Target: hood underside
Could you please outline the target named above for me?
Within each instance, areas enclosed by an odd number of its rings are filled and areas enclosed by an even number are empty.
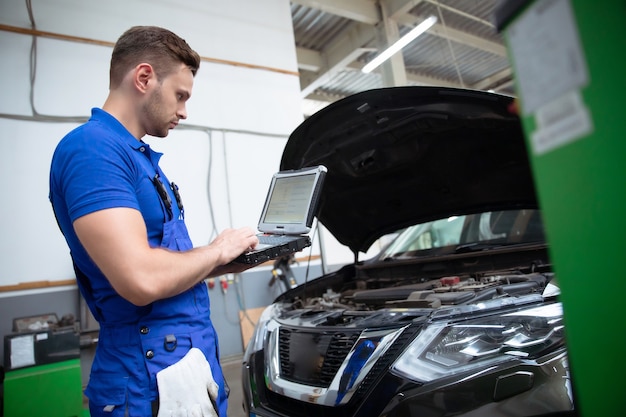
[[[335,102],[308,118],[291,134],[283,152],[280,170],[295,169],[321,164],[328,168],[317,218],[338,240],[355,252],[365,252],[380,236],[410,225],[454,215],[518,208],[537,208],[537,201],[521,123],[517,115],[510,112],[513,98],[485,92],[437,87],[396,87],[365,91]]]

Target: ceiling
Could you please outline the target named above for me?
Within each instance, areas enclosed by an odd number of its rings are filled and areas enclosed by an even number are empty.
[[[493,23],[494,14],[501,0],[291,0],[291,10],[296,46],[304,115],[308,116],[328,104],[341,98],[367,89],[405,85],[433,85],[495,91],[502,94],[513,95],[513,79],[502,34],[497,31]],[[437,23],[381,66],[367,74],[361,71],[362,67],[395,41],[430,16],[436,16]]]

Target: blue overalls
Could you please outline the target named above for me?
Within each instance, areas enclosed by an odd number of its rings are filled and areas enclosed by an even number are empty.
[[[221,417],[226,417],[227,397],[223,375],[219,361],[217,336],[210,319],[210,304],[206,284],[201,282],[185,292],[174,297],[157,301],[147,306],[137,307],[119,296],[98,300],[99,304],[108,303],[107,310],[112,306],[119,311],[118,318],[112,322],[101,321],[91,288],[92,283],[75,267],[79,286],[94,316],[100,323],[99,339],[88,386],[85,393],[89,400],[91,417],[152,416],[158,403],[156,373],[181,359],[191,347],[197,347],[204,353],[211,367],[214,379],[219,384],[218,412]],[[183,217],[182,205],[175,186],[169,182],[157,165],[161,154],[151,150],[148,145],[138,142],[138,160],[157,190],[162,186],[161,200],[164,216],[163,235],[160,246],[180,252],[193,248]]]

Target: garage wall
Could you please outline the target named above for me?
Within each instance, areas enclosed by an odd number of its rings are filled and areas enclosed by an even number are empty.
[[[101,107],[108,93],[108,69],[112,44],[124,30],[133,25],[157,25],[167,27],[183,37],[204,59],[195,80],[193,95],[188,104],[189,119],[166,138],[146,138],[153,148],[165,153],[161,163],[169,177],[180,185],[191,237],[196,245],[206,244],[225,227],[256,226],[271,174],[276,171],[287,136],[302,120],[296,59],[288,0],[231,0],[227,1],[161,0],[54,0],[31,0],[37,31],[96,40],[101,44],[37,37],[35,78],[32,88],[34,111],[30,104],[31,84],[30,61],[33,38],[27,34],[17,33],[5,27],[31,28],[25,1],[3,0],[0,7],[0,45],[0,175],[4,184],[0,207],[0,294],[1,315],[0,331],[9,327],[13,317],[54,312],[60,315],[76,311],[74,305],[55,312],[60,300],[75,300],[75,287],[48,290],[44,286],[74,279],[67,247],[56,225],[48,199],[48,171],[52,152],[63,135],[78,124],[63,118],[87,119],[92,107]],[[216,328],[228,329],[228,336],[222,336],[222,354],[227,355],[241,353],[241,344],[232,325],[235,313],[220,311],[220,306],[236,295],[233,285],[227,295],[215,290],[211,292]],[[242,290],[241,294],[251,307],[268,304],[276,294],[273,288],[268,289],[269,271],[262,268],[243,275],[259,276],[264,289]],[[227,277],[234,286],[248,277]],[[239,302],[229,302],[228,308],[237,309]],[[312,255],[320,254],[315,245]],[[6,291],[14,286],[21,291]]]
[[[301,121],[299,83],[297,75],[268,70],[205,62],[201,65],[188,106],[187,124],[206,129],[205,131],[176,129],[166,138],[147,138],[153,147],[165,153],[162,164],[168,175],[181,186],[191,236],[196,244],[207,243],[215,232],[226,227],[256,224],[270,175],[276,170],[287,134]],[[297,69],[288,0],[241,0],[225,2],[215,1],[167,0],[103,1],[60,0],[53,2],[33,0],[32,7],[38,30],[113,43],[124,30],[135,24],[163,25],[184,37],[201,56],[295,72]],[[0,172],[9,189],[3,193],[0,217],[2,223],[0,285],[34,281],[67,279],[72,273],[64,241],[57,229],[47,198],[47,180],[50,157],[59,139],[76,124],[38,122],[0,118]],[[102,105],[108,92],[108,69],[111,47],[38,37],[36,48],[36,77],[33,89],[34,108],[42,115],[87,117],[92,107]],[[29,100],[29,61],[32,37],[0,30],[0,47],[4,53],[0,65],[0,113],[21,116],[33,116]],[[25,1],[9,0],[0,6],[0,24],[30,28]],[[238,14],[246,9],[245,19]]]

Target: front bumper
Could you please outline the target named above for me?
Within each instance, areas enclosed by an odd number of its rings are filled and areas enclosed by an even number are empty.
[[[365,395],[355,396],[346,404],[334,407],[316,404],[305,399],[298,400],[283,396],[269,390],[265,378],[263,355],[258,352],[250,356],[248,361],[243,364],[242,377],[244,396],[244,409],[250,416],[271,417],[300,417],[321,415],[331,417],[371,417],[375,416],[396,417],[418,416],[426,417],[462,416],[467,417],[490,416],[498,417],[547,416],[576,416],[566,352],[563,348],[533,361],[517,361],[496,366],[473,373],[439,380],[423,385],[404,380],[388,372],[367,376],[376,380],[370,381],[370,388]]]

